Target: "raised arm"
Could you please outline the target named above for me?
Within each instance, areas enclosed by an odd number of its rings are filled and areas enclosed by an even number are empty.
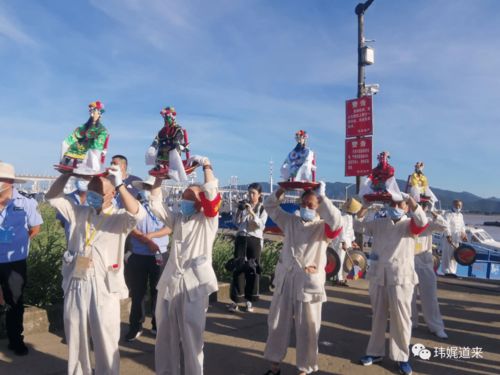
[[[363,205],[361,209],[358,212],[353,222],[353,227],[354,231],[360,233],[364,233],[368,235],[372,235],[375,225],[376,225],[374,220],[366,221],[366,214],[368,213],[369,207],[370,206]]]
[[[407,199],[408,206],[412,212],[413,210],[413,215],[410,221],[410,231],[412,235],[419,235],[424,232],[428,225],[428,219],[425,213],[421,207],[416,202],[410,195]]]
[[[286,225],[291,219],[292,215],[281,208],[280,204],[284,198],[285,192],[281,187],[275,193],[270,195],[265,199],[264,203],[264,207],[269,216],[279,227],[283,230]]]
[[[121,171],[119,166],[113,165],[108,170],[109,176],[111,181],[115,187],[117,193],[119,193],[124,207],[130,214],[135,215],[139,212],[139,202],[130,193],[124,184],[123,184]]]
[[[64,195],[64,188],[66,184],[71,176],[71,174],[61,174],[52,185],[45,195],[45,197],[48,201],[51,206],[53,206],[66,221],[71,222],[74,220],[74,214],[75,208],[73,203],[68,199]],[[29,234],[32,236],[32,233]]]
[[[155,182],[152,188],[151,194],[150,207],[156,217],[164,223],[167,228],[172,231],[174,226],[173,219],[173,214],[163,203],[161,187],[163,180],[160,178],[156,177]]]
[[[72,175],[73,174],[67,173],[63,174],[61,174],[54,182],[49,189],[45,195],[45,198],[48,200],[55,198],[63,194],[65,186]]]

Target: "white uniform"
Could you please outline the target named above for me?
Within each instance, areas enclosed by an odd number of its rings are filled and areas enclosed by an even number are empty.
[[[146,214],[141,205],[136,215],[132,215],[124,209],[119,209],[113,206],[98,215],[94,208],[74,204],[62,195],[48,201],[64,218],[69,224],[68,252],[62,267],[64,298],[64,327],[69,350],[68,363],[68,374],[92,374],[88,332],[89,327],[95,355],[95,374],[119,374],[120,300],[129,297],[123,274],[123,256],[126,237],[136,225]],[[90,250],[84,255],[92,259],[92,265],[83,277],[78,276],[77,255],[84,251],[86,240],[90,240]]]
[[[340,260],[340,269],[337,276],[338,281],[344,281],[343,266],[345,259],[346,255],[346,251],[342,247],[342,243],[345,243],[346,250],[352,248],[352,243],[355,239],[355,235],[353,227],[353,218],[351,214],[345,213],[347,214],[342,214],[342,232],[335,245],[334,244],[334,249],[338,255]]]
[[[444,274],[456,274],[457,270],[457,263],[454,258],[454,252],[455,248],[453,246],[458,246],[463,236],[465,236],[465,225],[462,213],[450,212],[445,215],[448,226],[442,237],[441,242],[442,257],[441,262],[441,267]],[[453,247],[447,240],[447,236],[451,236]]]
[[[391,218],[382,218],[371,221],[354,220],[354,230],[360,232],[364,231],[367,235],[373,236],[373,243],[370,255],[370,265],[367,272],[367,278],[370,282],[369,291],[372,308],[372,331],[366,352],[367,356],[385,356],[385,335],[388,315],[390,310],[390,329],[389,338],[390,358],[395,361],[407,362],[409,358],[409,348],[411,336],[411,304],[414,287],[419,281],[414,268],[414,252],[415,244],[414,235],[421,232],[427,223],[427,218],[422,208],[418,207],[415,211],[412,219],[404,216],[395,224]]]
[[[216,275],[212,267],[212,249],[218,226],[218,210],[221,200],[217,190],[217,180],[204,184],[201,195],[203,211],[196,213],[188,220],[179,213],[173,213],[162,202],[161,197],[152,197],[151,208],[157,217],[173,230],[170,255],[157,287],[158,291],[156,310],[157,332],[155,351],[155,368],[157,374],[177,375],[181,373],[180,362],[181,358],[180,345],[182,345],[185,375],[198,375],[203,374],[203,334],[205,329],[206,313],[208,306],[208,296],[218,290]]]
[[[429,225],[425,230],[415,241],[415,269],[420,283],[415,287],[412,303],[412,319],[414,328],[418,325],[417,292],[421,302],[423,317],[430,331],[434,333],[439,332],[444,330],[444,323],[441,315],[437,298],[437,279],[434,269],[434,265],[432,253],[432,233],[445,231],[448,225],[441,215],[429,222]]]
[[[341,213],[328,199],[323,199],[317,211],[322,219],[309,222],[305,222],[298,216],[288,213],[280,208],[278,198],[273,194],[266,199],[264,206],[269,215],[284,233],[284,241],[279,261],[276,267],[274,283],[275,287],[268,318],[268,336],[264,356],[269,361],[279,363],[285,357],[289,342],[292,326],[295,322],[296,342],[296,365],[299,371],[310,373],[318,370],[317,356],[318,352],[318,339],[321,322],[321,311],[322,303],[326,301],[325,284],[326,249],[330,240],[339,234],[341,230]],[[317,273],[305,273],[305,267],[316,266]]]

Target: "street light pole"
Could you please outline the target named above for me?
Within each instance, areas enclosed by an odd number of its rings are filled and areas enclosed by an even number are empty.
[[[358,81],[357,98],[361,98],[365,93],[365,70],[363,60],[363,47],[365,46],[364,29],[364,13],[373,2],[375,0],[368,0],[364,3],[360,3],[355,7],[355,12],[358,17]],[[359,194],[361,178],[360,176],[356,176],[356,194]]]
[[[356,184],[350,184],[346,186],[345,189],[345,201],[347,201],[348,197],[348,189]]]

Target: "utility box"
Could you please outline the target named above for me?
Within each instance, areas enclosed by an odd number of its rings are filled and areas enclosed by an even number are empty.
[[[374,49],[368,46],[364,46],[361,50],[362,64],[365,65],[370,65],[374,64]]]

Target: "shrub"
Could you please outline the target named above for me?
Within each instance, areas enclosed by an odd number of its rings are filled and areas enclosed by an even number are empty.
[[[233,257],[234,251],[234,237],[228,235],[222,234],[218,234],[214,242],[212,256],[212,262],[215,273],[219,282],[229,282],[232,278],[232,274],[225,269],[225,263]]]
[[[46,203],[42,203],[39,207],[44,221],[42,225],[40,233],[31,241],[30,252],[27,260],[28,272],[28,279],[24,296],[26,304],[38,306],[48,306],[62,301],[63,295],[61,284],[62,278],[61,271],[62,255],[66,247],[66,241],[64,233],[59,221],[55,217],[55,210]]]
[[[213,248],[212,260],[215,273],[219,282],[229,282],[232,278],[232,274],[225,269],[226,262],[232,258],[234,253],[234,236],[220,233],[216,237]],[[278,261],[282,245],[281,241],[264,240],[264,247],[261,256],[262,275],[270,275],[274,273],[274,270]]]
[[[280,241],[264,240],[264,247],[261,256],[261,262],[260,262],[262,269],[262,275],[273,275],[274,271],[279,258],[283,243]]]

